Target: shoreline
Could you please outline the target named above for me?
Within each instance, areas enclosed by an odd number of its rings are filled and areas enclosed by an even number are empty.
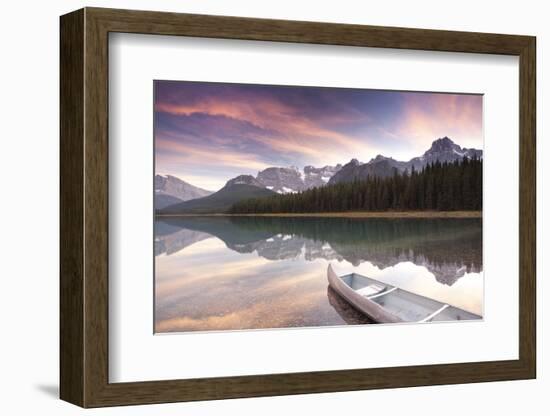
[[[331,218],[482,218],[482,211],[404,211],[400,212],[394,211],[387,211],[385,212],[340,212],[318,213],[271,213],[249,214],[226,214],[222,213],[216,214],[155,214],[155,217],[308,217]]]

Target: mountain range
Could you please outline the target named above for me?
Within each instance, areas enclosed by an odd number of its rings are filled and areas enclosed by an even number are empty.
[[[244,199],[265,197],[267,196],[276,195],[276,193],[266,188],[251,175],[241,175],[233,179],[229,180],[223,188],[212,194],[204,197],[177,203],[161,209],[161,214],[170,214],[193,213],[197,214],[206,213],[222,213],[227,211],[233,204]]]
[[[343,167],[339,164],[335,166],[326,166],[319,168],[312,166],[306,166],[302,172],[298,168],[294,167],[287,168],[283,167],[270,167],[259,172],[256,178],[264,187],[280,194],[304,191],[314,187],[318,187],[326,185],[334,174],[338,172]]]
[[[262,197],[279,194],[300,192],[314,187],[365,179],[370,176],[387,177],[396,173],[410,172],[414,169],[418,171],[430,163],[438,162],[450,162],[465,158],[482,158],[482,150],[461,147],[445,136],[434,141],[429,149],[422,155],[406,161],[399,161],[392,158],[379,155],[365,163],[353,159],[345,165],[327,166],[322,167],[306,166],[302,172],[297,167],[270,167],[259,172],[256,177],[249,175],[241,175],[229,180],[222,189],[214,193],[194,186],[173,176],[155,176],[155,210],[162,214],[205,213],[224,213],[235,203],[245,199]]]
[[[443,137],[434,141],[429,149],[421,156],[412,158],[408,161],[398,161],[390,157],[386,157],[382,155],[377,156],[366,163],[361,163],[357,159],[353,159],[345,165],[330,179],[329,184],[345,182],[350,182],[356,179],[365,179],[369,176],[387,177],[392,176],[395,172],[402,173],[406,170],[410,173],[413,168],[418,171],[427,165],[436,161],[443,162],[450,162],[464,158],[482,158],[482,150],[462,148],[447,137]]]
[[[161,209],[181,202],[204,197],[213,193],[213,192],[192,185],[172,175],[160,175],[156,174],[154,183],[155,199],[154,205],[156,209]]]

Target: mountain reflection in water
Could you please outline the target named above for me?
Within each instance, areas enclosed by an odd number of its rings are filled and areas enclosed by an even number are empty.
[[[481,314],[483,289],[482,262],[482,224],[480,219],[387,219],[288,217],[170,217],[155,220],[156,291],[155,326],[157,332],[200,330],[242,329],[355,324],[368,323],[367,319],[343,302],[338,295],[327,289],[326,266],[332,262],[338,273],[357,272],[432,298]]]

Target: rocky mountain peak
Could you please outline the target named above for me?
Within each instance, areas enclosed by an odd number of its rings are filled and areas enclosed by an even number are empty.
[[[446,136],[433,141],[433,142],[429,150],[425,154],[429,155],[429,154],[445,152],[451,151],[455,150],[460,151],[461,147],[453,142],[451,139]]]
[[[315,187],[320,187],[326,185],[332,177],[334,175],[343,167],[339,164],[335,166],[325,166],[321,168],[316,168],[312,166],[308,166],[304,168],[304,181],[305,189],[309,189]]]
[[[157,174],[154,179],[155,199],[155,208],[162,208],[170,204],[178,202],[190,200],[207,196],[213,193],[212,192],[192,185],[172,175],[161,175]]]
[[[387,160],[392,160],[392,158],[383,156],[384,155],[378,154],[376,157],[371,159],[369,163],[375,163]]]
[[[364,180],[369,177],[386,177],[406,170],[410,172],[413,169],[420,170],[428,164],[438,161],[442,163],[447,162],[451,162],[465,158],[482,158],[482,150],[462,148],[453,142],[449,137],[445,136],[434,141],[431,146],[422,156],[413,158],[408,161],[398,161],[390,157],[386,157],[382,155],[378,155],[367,163],[362,164],[357,159],[353,159],[348,163],[336,174],[331,179],[329,183],[350,182],[357,179]]]
[[[235,185],[246,185],[255,186],[263,189],[264,185],[251,175],[240,175],[226,182],[225,188]]]
[[[275,192],[283,194],[286,193],[300,192],[310,188],[324,186],[330,179],[333,175],[341,169],[341,165],[333,166],[325,166],[321,168],[317,168],[311,165],[305,166],[303,172],[294,166],[288,167],[270,167],[259,172],[256,179],[266,188]]]
[[[275,192],[282,193],[298,192],[304,190],[304,185],[301,172],[295,167],[286,168],[280,167],[271,167],[259,172],[256,179],[266,188]]]

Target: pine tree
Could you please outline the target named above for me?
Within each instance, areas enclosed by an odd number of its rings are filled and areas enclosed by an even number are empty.
[[[280,195],[241,201],[233,205],[229,213],[295,213],[398,210],[482,210],[482,161],[476,158],[470,159],[464,157],[461,161],[427,164],[420,172],[412,168],[410,173],[406,171],[400,174],[396,170],[393,175],[383,178],[370,176],[363,180],[357,180],[347,183],[340,183],[312,189],[300,193]]]

